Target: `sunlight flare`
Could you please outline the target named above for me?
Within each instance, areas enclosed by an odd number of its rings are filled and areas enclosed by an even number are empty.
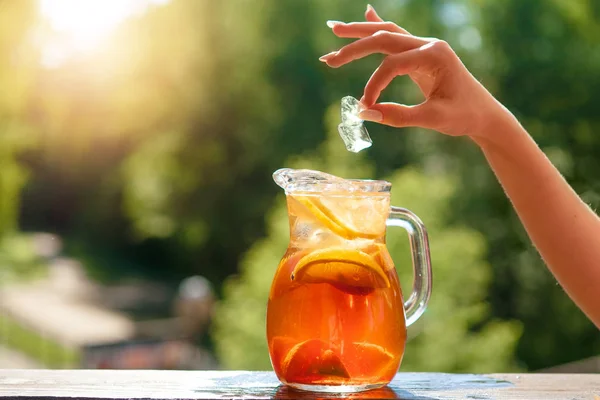
[[[118,26],[128,19],[141,14],[151,5],[167,4],[168,0],[39,0],[39,9],[41,17],[50,30],[49,35],[44,35],[42,46],[42,63],[47,67],[54,67],[59,66],[74,55],[94,52],[103,45]]]

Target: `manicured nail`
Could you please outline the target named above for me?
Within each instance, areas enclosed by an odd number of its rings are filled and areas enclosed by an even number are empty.
[[[333,28],[334,26],[339,24],[343,24],[343,22],[334,20],[328,20],[326,23],[326,24],[329,28]]]
[[[338,52],[336,51],[329,53],[320,57],[319,60],[323,62],[327,62],[329,60],[333,58],[337,55]]]
[[[359,113],[358,115],[360,119],[376,122],[381,122],[383,119],[383,115],[380,111],[369,109],[371,110],[366,110]]]

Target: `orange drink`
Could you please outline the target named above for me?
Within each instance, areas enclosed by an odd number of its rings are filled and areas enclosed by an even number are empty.
[[[390,218],[390,184],[383,181],[349,181],[334,177],[321,180],[295,180],[288,177],[286,184],[287,202],[290,227],[290,242],[287,251],[280,262],[271,287],[267,310],[267,338],[272,365],[279,379],[287,385],[306,390],[351,392],[384,386],[395,376],[403,357],[406,340],[405,307],[395,267],[385,244],[386,228]],[[283,170],[292,175],[295,170]]]

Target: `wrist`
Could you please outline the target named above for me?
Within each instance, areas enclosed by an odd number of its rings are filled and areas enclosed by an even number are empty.
[[[514,142],[524,135],[527,136],[527,133],[513,114],[501,104],[497,100],[495,106],[490,108],[489,112],[484,114],[478,128],[468,137],[483,150],[490,147],[503,148],[510,148]]]

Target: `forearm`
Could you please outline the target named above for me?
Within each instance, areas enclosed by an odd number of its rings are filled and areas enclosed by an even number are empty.
[[[518,122],[507,112],[489,125],[485,136],[495,140],[473,139],[480,147],[514,207],[530,238],[551,271],[568,294],[589,318],[600,328],[600,219],[578,196]]]

